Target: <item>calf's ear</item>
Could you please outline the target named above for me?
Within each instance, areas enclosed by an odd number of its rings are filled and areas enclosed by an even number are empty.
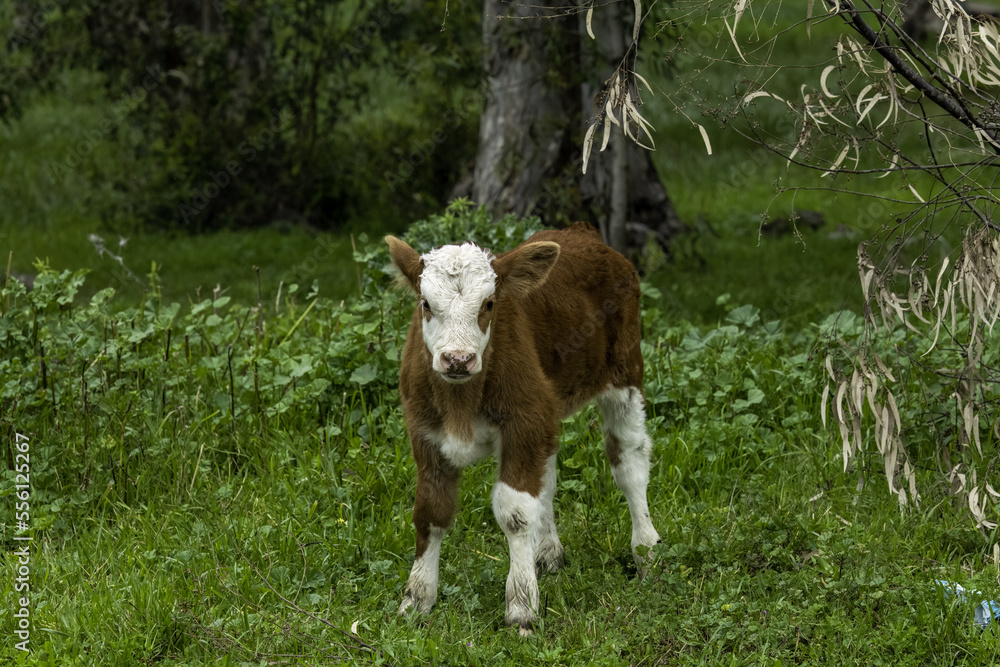
[[[552,242],[537,242],[521,246],[496,258],[493,265],[498,277],[498,286],[506,292],[521,295],[526,295],[544,283],[560,254],[559,244]]]
[[[423,271],[423,262],[417,252],[405,242],[393,236],[389,235],[384,238],[389,247],[393,262],[399,272],[396,282],[418,294],[420,290],[419,285],[420,276]]]

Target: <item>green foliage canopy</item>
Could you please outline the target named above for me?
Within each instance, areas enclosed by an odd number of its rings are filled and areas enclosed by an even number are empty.
[[[349,223],[386,229],[439,207],[475,149],[480,93],[479,15],[469,3],[452,4],[446,32],[439,29],[445,3],[433,2],[418,12],[398,0],[205,2],[188,4],[89,0],[79,3],[0,3],[0,30],[7,38],[0,51],[0,118],[14,124],[47,96],[62,94],[68,81],[84,81],[105,112],[99,121],[71,128],[72,139],[58,157],[43,166],[52,186],[87,188],[75,198],[89,202],[106,224],[124,232],[141,225],[192,231],[260,225],[281,219],[335,229]],[[111,144],[111,156],[97,146]],[[81,171],[88,176],[81,185],[76,177]]]

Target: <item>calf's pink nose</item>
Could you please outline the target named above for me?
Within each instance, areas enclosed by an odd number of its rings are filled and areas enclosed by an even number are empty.
[[[441,356],[441,362],[443,367],[448,371],[454,372],[467,371],[470,367],[474,365],[476,358],[476,354],[472,352],[457,352],[453,353],[445,352]]]

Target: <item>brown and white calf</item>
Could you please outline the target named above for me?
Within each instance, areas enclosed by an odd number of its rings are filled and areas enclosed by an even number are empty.
[[[635,548],[660,541],[649,515],[647,497],[651,443],[644,426],[643,361],[640,350],[639,279],[630,262],[603,243],[596,229],[584,222],[563,230],[538,232],[517,248],[497,256],[471,243],[442,246],[421,256],[399,238],[386,237],[395,265],[418,299],[403,353],[399,389],[418,473],[413,521],[416,529],[416,556],[399,612],[412,607],[427,613],[437,600],[440,543],[456,512],[459,471],[491,454],[497,457],[500,471],[492,495],[493,512],[509,543],[511,564],[506,586],[506,622],[528,632],[536,618],[538,595],[536,572],[558,570],[565,555],[557,533],[553,513],[559,421],[594,399],[604,419],[605,449],[615,481],[628,501],[631,515],[633,556],[641,568],[642,558]]]

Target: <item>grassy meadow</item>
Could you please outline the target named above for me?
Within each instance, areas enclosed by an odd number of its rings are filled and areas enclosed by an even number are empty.
[[[872,460],[844,475],[836,440],[819,422],[819,394],[826,375],[814,355],[823,334],[860,335],[860,325],[849,316],[794,327],[761,318],[761,308],[721,298],[712,303],[725,313],[713,326],[676,321],[657,286],[644,282],[646,393],[655,448],[649,495],[654,522],[664,539],[649,577],[639,583],[630,557],[628,508],[612,482],[600,441],[598,417],[591,407],[563,424],[556,513],[569,564],[560,573],[541,577],[542,623],[526,641],[502,626],[507,547],[489,506],[492,463],[468,469],[461,487],[461,512],[442,549],[441,596],[431,617],[398,619],[395,613],[413,556],[411,519],[414,473],[395,386],[398,357],[412,301],[387,287],[388,254],[378,243],[358,252],[364,295],[344,304],[301,287],[259,307],[222,296],[179,306],[152,288],[140,302],[121,310],[103,290],[86,299],[83,273],[44,271],[28,294],[15,282],[3,292],[2,418],[9,457],[25,436],[30,458],[31,654],[24,654],[8,638],[0,653],[13,664],[63,665],[208,664],[608,664],[988,664],[1000,655],[995,633],[977,631],[970,606],[946,599],[933,580],[951,579],[998,597],[992,556],[962,510],[943,496],[926,499],[923,512],[901,512]],[[533,231],[534,222],[507,219],[497,225],[471,207],[459,205],[410,229],[408,239],[421,248],[458,233],[499,249],[515,245]],[[15,474],[7,470],[1,492],[13,516]],[[0,618],[0,634],[14,638],[13,605]],[[857,475],[864,467],[870,489],[856,494]],[[13,518],[5,522],[5,542],[13,545]],[[12,574],[2,584],[10,601],[15,580]]]
[[[770,665],[979,665],[1000,663],[996,623],[982,633],[973,622],[973,606],[946,596],[934,580],[950,580],[1000,601],[995,536],[976,531],[966,509],[932,483],[935,467],[927,434],[910,434],[926,465],[917,475],[929,488],[919,509],[903,508],[889,492],[875,447],[844,471],[839,434],[821,424],[820,397],[828,378],[821,362],[831,336],[852,343],[862,337],[856,247],[894,213],[877,200],[813,188],[832,186],[706,121],[715,149],[710,157],[686,113],[700,113],[696,98],[648,100],[657,133],[657,166],[690,233],[679,239],[670,260],[651,258],[642,269],[645,391],[654,449],[649,493],[651,516],[662,538],[649,575],[640,583],[631,557],[628,507],[611,479],[593,407],[563,423],[555,511],[568,565],[540,579],[541,623],[529,639],[502,625],[508,548],[490,506],[493,462],[467,469],[460,490],[460,512],[442,547],[440,600],[428,618],[395,616],[413,557],[412,508],[416,478],[397,393],[398,362],[413,301],[393,288],[381,231],[401,232],[418,249],[468,237],[499,251],[518,244],[538,227],[535,220],[492,220],[466,202],[405,228],[328,234],[281,222],[257,230],[189,236],[119,228],[96,216],[106,170],[131,168],[108,139],[62,187],[44,188],[45,171],[106,108],[99,81],[69,73],[62,89],[39,95],[19,120],[0,127],[0,149],[19,158],[0,163],[0,208],[0,250],[15,272],[36,274],[33,291],[7,279],[0,295],[0,449],[8,463],[0,479],[4,556],[0,664],[21,665]],[[798,235],[759,233],[762,216],[779,219],[795,210],[819,210],[827,222]],[[17,590],[20,513],[28,512],[30,594]],[[834,185],[894,195],[907,186],[886,181]],[[736,75],[718,63],[700,76],[720,90]],[[30,653],[17,649],[21,608],[30,612]],[[26,501],[15,468],[24,461],[31,478]],[[819,23],[811,40],[831,37],[833,27]],[[122,262],[98,252],[92,233]]]

